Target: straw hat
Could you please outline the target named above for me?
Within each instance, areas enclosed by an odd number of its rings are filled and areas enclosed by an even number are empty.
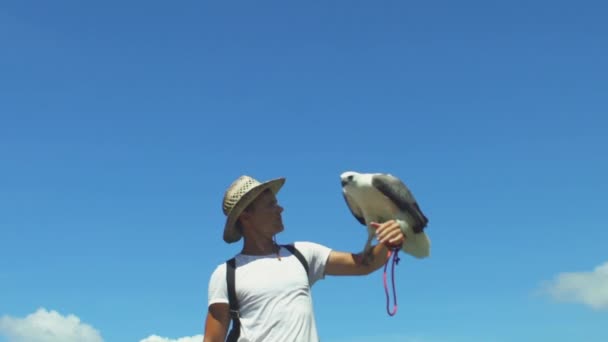
[[[224,195],[222,206],[223,212],[227,217],[224,229],[223,236],[224,241],[228,243],[232,243],[241,239],[241,234],[236,227],[236,223],[238,218],[245,208],[259,195],[266,190],[269,189],[276,195],[284,184],[286,178],[278,178],[263,183],[247,175],[242,175],[232,183],[226,191]]]

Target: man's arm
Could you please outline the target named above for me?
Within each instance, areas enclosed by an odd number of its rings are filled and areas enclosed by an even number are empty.
[[[362,256],[346,252],[331,251],[325,270],[325,275],[365,275],[370,274],[384,265],[388,257],[388,253],[387,244],[394,245],[401,245],[405,239],[398,222],[392,220],[381,224],[373,224],[377,228],[376,232],[379,243],[372,248],[373,261],[367,265],[361,263]]]
[[[206,320],[204,336],[203,342],[224,342],[227,332],[230,321],[229,304],[225,303],[217,303],[210,305],[207,316]]]

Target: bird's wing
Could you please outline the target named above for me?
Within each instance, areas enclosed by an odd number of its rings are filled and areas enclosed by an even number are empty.
[[[356,204],[351,202],[348,195],[344,193],[343,192],[343,196],[346,203],[351,213],[362,225],[366,225],[366,223],[360,210]]]
[[[372,185],[383,194],[393,201],[398,208],[410,214],[416,222],[413,228],[416,233],[421,232],[428,222],[427,218],[420,209],[416,200],[405,184],[399,179],[389,174],[375,174],[372,179]]]

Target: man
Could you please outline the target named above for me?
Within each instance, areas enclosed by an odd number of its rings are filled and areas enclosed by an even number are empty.
[[[243,246],[241,252],[235,256],[235,293],[238,304],[238,318],[240,327],[237,332],[239,342],[319,342],[312,304],[310,286],[327,275],[367,275],[383,266],[387,259],[388,251],[387,246],[397,246],[403,243],[404,237],[398,222],[390,221],[376,225],[379,244],[373,247],[369,263],[361,263],[362,256],[346,252],[335,251],[325,246],[310,242],[297,242],[293,245],[305,260],[308,267],[308,273],[296,256],[287,249],[276,244],[274,236],[284,230],[281,214],[283,210],[275,197],[285,182],[285,178],[279,178],[262,183],[249,176],[241,176],[231,184],[224,195],[223,210],[227,217],[223,235],[224,242],[233,243],[243,238]],[[223,263],[214,270],[210,278],[209,285],[208,311],[205,325],[204,342],[225,342],[231,319],[226,278],[227,264]]]

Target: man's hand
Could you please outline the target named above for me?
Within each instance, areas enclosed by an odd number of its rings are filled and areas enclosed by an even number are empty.
[[[405,237],[402,232],[400,224],[395,220],[390,220],[381,224],[374,222],[370,223],[372,227],[376,228],[376,235],[379,242],[385,245],[390,248],[399,247],[404,243]]]

